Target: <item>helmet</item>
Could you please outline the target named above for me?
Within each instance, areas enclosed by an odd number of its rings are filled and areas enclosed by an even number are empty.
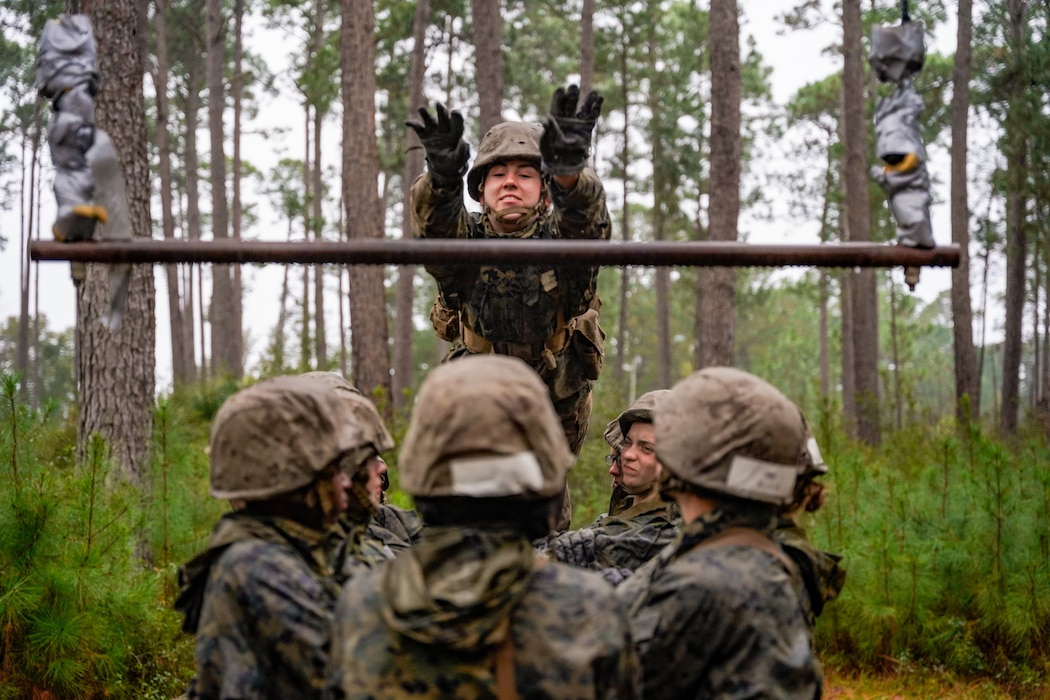
[[[744,499],[780,505],[790,500],[807,445],[806,425],[798,407],[772,385],[749,373],[729,367],[710,367],[699,371],[680,381],[660,401],[654,424],[657,456],[667,473],[691,486]]]
[[[632,425],[637,422],[652,423],[654,407],[658,399],[670,391],[662,389],[648,392],[640,396],[624,411],[618,417],[607,424],[604,434],[604,438],[610,447],[617,449],[621,447],[625,435],[629,432]]]
[[[314,371],[299,375],[303,378],[317,382],[333,391],[346,405],[352,414],[354,421],[364,432],[372,448],[377,453],[392,449],[395,445],[394,441],[373,403],[358,390],[353,384],[337,373],[325,371]]]
[[[829,469],[828,465],[823,460],[819,447],[808,422],[803,414],[806,437],[806,448],[802,456],[802,460],[799,465],[799,478],[812,478],[821,476],[828,473]]]
[[[347,452],[368,444],[365,433],[357,423],[345,402],[313,380],[289,375],[262,381],[230,396],[220,408],[213,422],[210,445],[210,472],[211,494],[219,499],[263,500],[294,491],[313,482],[321,471]]]
[[[562,493],[569,469],[575,460],[544,383],[530,367],[515,357],[487,354],[467,356],[434,369],[422,384],[399,460],[402,487],[414,496],[431,497],[458,496],[489,498],[512,496],[547,498]]]
[[[481,187],[488,170],[493,164],[514,160],[535,161],[538,165],[542,160],[540,145],[540,139],[543,133],[542,124],[526,122],[503,122],[492,127],[481,140],[475,160],[467,175],[467,192],[476,201],[481,201]]]
[[[648,423],[653,423],[654,408],[656,404],[670,390],[663,389],[647,392],[639,397],[623,412],[617,417],[617,425],[621,435],[621,441],[629,432],[632,425],[637,422]]]
[[[605,430],[603,434],[605,440],[610,447],[617,450],[621,449],[623,440],[623,435],[619,427],[619,418],[615,418],[607,423]]]

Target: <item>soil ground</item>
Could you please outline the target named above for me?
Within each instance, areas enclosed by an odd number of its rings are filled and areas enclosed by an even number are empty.
[[[885,676],[858,676],[840,673],[833,668],[825,667],[824,698],[832,700],[999,700],[1050,698],[1050,679],[1020,686],[1006,685],[993,679],[983,679],[963,680],[936,675],[904,674]]]

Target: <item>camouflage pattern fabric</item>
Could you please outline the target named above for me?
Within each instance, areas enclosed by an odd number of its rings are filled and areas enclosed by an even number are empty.
[[[374,536],[371,523],[356,523],[343,518],[326,534],[326,549],[329,553],[329,561],[337,581],[342,583],[362,568],[371,568],[396,557],[396,553],[384,541]]]
[[[324,552],[324,535],[289,520],[262,518],[235,512],[222,518],[216,527],[207,551],[187,564],[179,574],[184,590],[175,606],[182,611],[198,610],[195,655],[197,675],[189,691],[190,698],[320,698],[329,647],[332,612],[338,595]]]
[[[730,527],[748,527],[770,535],[773,529],[773,518],[726,507],[683,526],[675,542],[633,575],[616,591],[629,610],[631,633],[642,664],[643,696],[663,698],[775,698],[809,700],[820,696],[823,672],[813,652],[809,629],[788,571],[774,556],[755,547],[740,545],[698,547],[703,541]]]
[[[772,535],[773,539],[796,564],[799,579],[795,584],[796,590],[804,592],[799,598],[811,629],[827,603],[836,598],[843,588],[847,572],[840,566],[841,556],[818,549],[807,538],[805,532],[793,519],[781,517],[778,521],[777,526]]]
[[[500,644],[510,644],[516,693],[521,699],[636,698],[637,665],[627,634],[627,622],[608,585],[594,574],[555,564],[536,569],[525,567],[529,545],[519,536],[493,540],[475,530],[458,530],[451,528],[428,528],[416,548],[386,566],[354,576],[346,585],[338,603],[326,692],[331,698],[386,698],[391,697],[497,699],[495,656]],[[404,601],[392,603],[391,598],[413,597],[404,580],[395,585],[402,593],[392,592],[391,571],[419,552],[438,569],[441,562],[456,562],[435,576],[424,577],[426,591],[416,591],[420,600],[433,599],[436,587],[445,586],[448,598],[458,597],[461,581],[468,592],[464,601],[447,600],[432,607],[429,624],[421,624],[419,615],[406,614]],[[485,560],[501,552],[509,558],[494,569]],[[472,571],[468,581],[456,580],[464,569]],[[489,578],[491,583],[477,588],[480,581]],[[513,605],[498,603],[513,598]],[[491,576],[498,570],[507,576]]]
[[[393,551],[395,555],[412,546],[418,539],[423,528],[423,524],[416,511],[403,509],[389,504],[383,504],[378,510],[368,528],[367,536],[379,541]]]
[[[557,533],[536,544],[537,549],[552,559],[575,566],[594,570],[613,569],[635,571],[657,554],[674,540],[680,521],[674,504],[655,499],[641,503],[625,510],[618,516],[607,515],[600,518],[588,527],[573,531]],[[616,583],[627,575],[622,574],[610,580]]]
[[[633,505],[634,497],[627,493],[622,484],[614,484],[611,493],[606,515],[614,516],[619,515]]]
[[[538,266],[518,268],[442,266],[426,266],[438,285],[440,301],[450,310],[460,313],[473,332],[491,342],[500,342],[517,333],[514,343],[543,342],[549,330],[556,328],[559,311],[565,322],[580,316],[567,346],[556,357],[553,368],[536,351],[533,356],[523,357],[540,375],[548,387],[573,452],[578,454],[589,421],[591,384],[599,375],[604,351],[603,334],[597,323],[596,285],[598,266],[542,269]],[[524,231],[512,234],[516,237],[609,240],[611,227],[603,186],[594,171],[585,167],[574,190],[567,192],[551,181],[548,187],[554,204],[551,213]],[[450,188],[435,189],[428,173],[422,174],[412,186],[413,231],[416,238],[478,239],[495,236],[484,215],[464,208],[462,180]],[[449,360],[471,353],[462,339],[453,337]],[[508,337],[489,337],[495,329]],[[504,299],[498,304],[490,303],[490,297]],[[531,338],[538,328],[542,330],[537,338]],[[519,288],[526,279],[531,286]]]

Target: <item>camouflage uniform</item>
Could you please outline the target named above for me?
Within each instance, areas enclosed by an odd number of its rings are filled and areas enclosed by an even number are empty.
[[[436,105],[437,119],[421,108],[419,121],[405,121],[417,134],[426,152],[428,169],[411,187],[412,232],[416,238],[477,240],[491,238],[609,240],[610,219],[601,182],[586,164],[603,98],[594,90],[581,101],[577,85],[556,89],[545,123],[503,122],[492,127],[482,139],[472,167],[467,171],[470,149],[464,138],[463,114]],[[585,267],[537,264],[522,266],[427,266],[439,289],[431,317],[437,336],[453,344],[446,360],[486,352],[514,356],[528,363],[543,378],[573,454],[579,455],[590,419],[592,382],[600,375],[604,352],[604,335],[597,321],[601,303],[596,293],[598,266]],[[486,181],[493,167],[521,163],[535,168],[542,180],[529,180],[528,197],[517,206],[501,206],[499,198],[484,195]],[[572,516],[568,489],[563,492],[559,528],[568,528]],[[467,194],[482,205],[481,213],[468,213],[463,200],[463,174],[467,182]],[[494,188],[510,187],[519,194],[516,176],[508,184],[496,178]]]
[[[807,621],[812,629],[827,603],[837,598],[845,583],[846,571],[840,564],[841,555],[823,551],[814,546],[808,539],[804,530],[792,518],[780,517],[772,536],[774,540],[794,562],[796,579],[795,584],[796,590],[801,592],[800,599]]]
[[[453,343],[447,359],[488,351],[514,355],[526,361],[545,381],[574,454],[579,452],[589,420],[591,387],[600,372],[604,353],[604,334],[597,323],[600,300],[596,294],[598,267],[543,267],[513,268],[493,266],[470,267],[429,265],[426,270],[436,279],[440,296],[431,317],[439,337]],[[540,217],[523,231],[515,233],[514,238],[609,240],[611,229],[602,183],[589,167],[581,172],[576,188],[567,192],[551,181],[549,185],[554,210]],[[444,189],[434,188],[429,173],[422,174],[412,186],[413,234],[418,238],[482,239],[498,237],[482,213],[468,212],[464,204],[462,181]],[[550,347],[557,347],[557,352],[543,353]]]
[[[344,581],[362,568],[371,568],[396,557],[396,553],[386,542],[376,535],[371,523],[357,523],[344,518],[326,533],[326,549],[331,566],[340,582]]]
[[[262,698],[321,697],[323,673],[327,660],[331,619],[338,592],[324,553],[322,533],[283,519],[269,520],[235,512],[218,521],[207,550],[185,566],[181,574],[184,592],[175,607],[188,615],[184,629],[196,635],[196,677],[188,695],[192,698]]]
[[[213,423],[210,444],[210,495],[241,504],[240,511],[225,515],[216,525],[207,549],[179,571],[181,593],[174,607],[185,614],[184,630],[196,634],[196,676],[188,691],[191,698],[320,698],[329,649],[331,618],[338,592],[330,559],[328,528],[337,523],[341,502],[338,492],[353,483],[346,468],[356,471],[374,453],[370,436],[343,400],[327,389],[303,377],[277,377],[238,391],[224,402]]]
[[[805,449],[805,423],[798,408],[771,385],[740,370],[718,367],[701,370],[675,385],[657,407],[654,424],[656,449],[662,465],[661,491],[674,496],[682,511],[698,514],[682,527],[675,541],[616,590],[629,609],[632,636],[643,668],[643,694],[653,697],[754,698],[812,699],[821,696],[822,669],[814,654],[810,628],[800,600],[799,577],[790,558],[772,540],[779,508],[789,502]]]
[[[537,561],[526,532],[540,524],[545,530],[573,459],[543,381],[520,360],[491,354],[468,357],[433,370],[421,387],[401,456],[402,487],[415,497],[428,523],[446,517],[450,524],[425,527],[417,543],[391,562],[356,575],[345,585],[337,606],[326,692],[336,698],[418,697],[423,698],[635,698],[638,666],[627,636],[627,623],[610,587],[595,574]],[[457,524],[474,518],[476,526]],[[522,519],[505,516],[516,511]]]
[[[375,516],[382,507],[375,504],[359,480],[348,492],[349,508],[326,534],[326,546],[330,562],[338,581],[343,582],[361,568],[370,568],[395,557],[395,547],[402,549],[410,545],[375,523]],[[355,423],[364,429],[364,439],[371,449],[360,452],[359,458],[375,455],[393,448],[395,443],[373,403],[345,378],[335,372],[311,371],[299,376],[325,387],[341,400],[353,416]]]
[[[558,533],[537,544],[537,549],[552,559],[579,567],[595,570],[612,569],[620,570],[619,576],[609,573],[610,580],[617,582],[640,567],[673,541],[680,523],[674,504],[657,499],[647,501],[631,507],[614,516],[608,515],[601,517],[588,527],[577,530]]]
[[[674,503],[660,499],[656,481],[649,483],[633,480],[630,489],[635,492],[629,494],[627,484],[615,483],[609,514],[600,517],[591,525],[576,531],[559,533],[537,544],[537,548],[556,560],[585,568],[602,570],[607,580],[617,584],[650,559],[673,540],[680,521]],[[606,427],[604,434],[607,443],[619,455],[626,435],[635,423],[652,423],[656,401],[668,393],[665,389],[644,393]]]
[[[412,546],[418,539],[423,527],[422,521],[414,511],[404,509],[388,504],[383,504],[378,510],[368,528],[368,535],[384,544],[397,554]]]
[[[348,583],[339,601],[333,634],[332,669],[327,679],[331,697],[354,698],[410,697],[437,700],[441,698],[497,698],[495,670],[500,644],[511,645],[514,684],[521,699],[634,698],[635,668],[623,614],[611,614],[619,608],[608,585],[595,574],[552,563],[528,574],[524,589],[505,618],[493,612],[477,620],[464,609],[459,620],[436,616],[428,626],[423,615],[402,617],[391,607],[388,594],[400,559],[385,568],[358,574]],[[459,624],[466,629],[488,626],[504,634],[480,644],[464,632],[463,639],[455,639]],[[427,529],[418,547],[425,552],[432,544]],[[415,548],[401,558],[414,558]]]
[[[822,671],[813,655],[807,624],[788,570],[772,555],[750,546],[698,547],[703,541],[730,527],[754,527],[768,534],[772,529],[771,522],[721,511],[708,518],[684,525],[675,542],[616,589],[621,599],[629,608],[632,638],[641,659],[643,671],[643,697],[746,698],[817,698]]]
[[[815,624],[816,618],[821,615],[826,604],[837,597],[845,583],[846,571],[840,564],[842,556],[817,549],[810,541],[798,521],[799,516],[805,512],[816,512],[824,503],[825,487],[817,480],[829,471],[807,421],[807,448],[800,465],[801,469],[796,483],[792,502],[780,514],[773,537],[794,562],[797,574],[796,589],[801,592],[801,602],[811,629]]]

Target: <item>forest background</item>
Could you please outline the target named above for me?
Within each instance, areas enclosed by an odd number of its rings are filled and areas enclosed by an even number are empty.
[[[539,118],[554,86],[576,80],[607,95],[593,160],[606,185],[618,240],[700,240],[771,228],[821,241],[893,239],[893,226],[881,192],[868,183],[871,114],[882,87],[862,71],[870,25],[898,23],[901,7],[889,2],[802,3],[775,16],[784,30],[824,37],[826,71],[778,104],[770,81],[777,76],[748,32],[747,13],[770,12],[766,4],[746,3],[740,32],[736,2],[560,3],[531,0],[384,2],[170,0],[50,3],[1,1],[0,75],[5,96],[0,167],[8,253],[47,229],[50,174],[43,138],[49,113],[32,88],[32,63],[42,22],[65,9],[91,14],[100,48],[99,120],[122,150],[138,236],[205,238],[272,236],[301,240],[404,236],[401,201],[423,158],[401,123],[414,106],[438,100],[465,111],[473,140],[499,118]],[[601,426],[641,391],[665,386],[711,360],[739,365],[776,383],[810,414],[832,468],[830,504],[809,524],[816,542],[844,555],[849,585],[817,625],[821,652],[842,669],[994,680],[1005,692],[1034,697],[1044,691],[1050,636],[1050,499],[1045,410],[1050,362],[1047,257],[1050,49],[1043,45],[1050,5],[1038,2],[912,3],[934,41],[916,85],[926,104],[923,136],[938,159],[933,196],[950,203],[950,224],[935,219],[938,242],[959,241],[967,255],[945,291],[916,297],[903,291],[900,272],[649,269],[605,269],[600,278],[608,350],[592,421]],[[319,368],[340,370],[373,395],[402,435],[414,386],[443,353],[425,318],[435,289],[422,270],[285,267],[249,273],[220,266],[137,269],[126,328],[108,337],[93,323],[105,294],[96,269],[77,290],[77,328],[54,327],[42,311],[61,296],[28,264],[19,272],[19,312],[0,327],[2,450],[14,485],[0,496],[0,695],[165,697],[180,691],[189,670],[188,643],[170,609],[175,567],[201,546],[222,505],[205,498],[207,423],[226,394],[257,377]],[[600,431],[593,430],[572,478],[578,524],[600,512],[608,490]],[[299,128],[274,126],[274,104],[296,104]],[[267,307],[272,324],[245,335],[245,317]],[[276,32],[291,49],[290,65],[264,40]],[[5,273],[1,293],[10,299],[14,279]]]

